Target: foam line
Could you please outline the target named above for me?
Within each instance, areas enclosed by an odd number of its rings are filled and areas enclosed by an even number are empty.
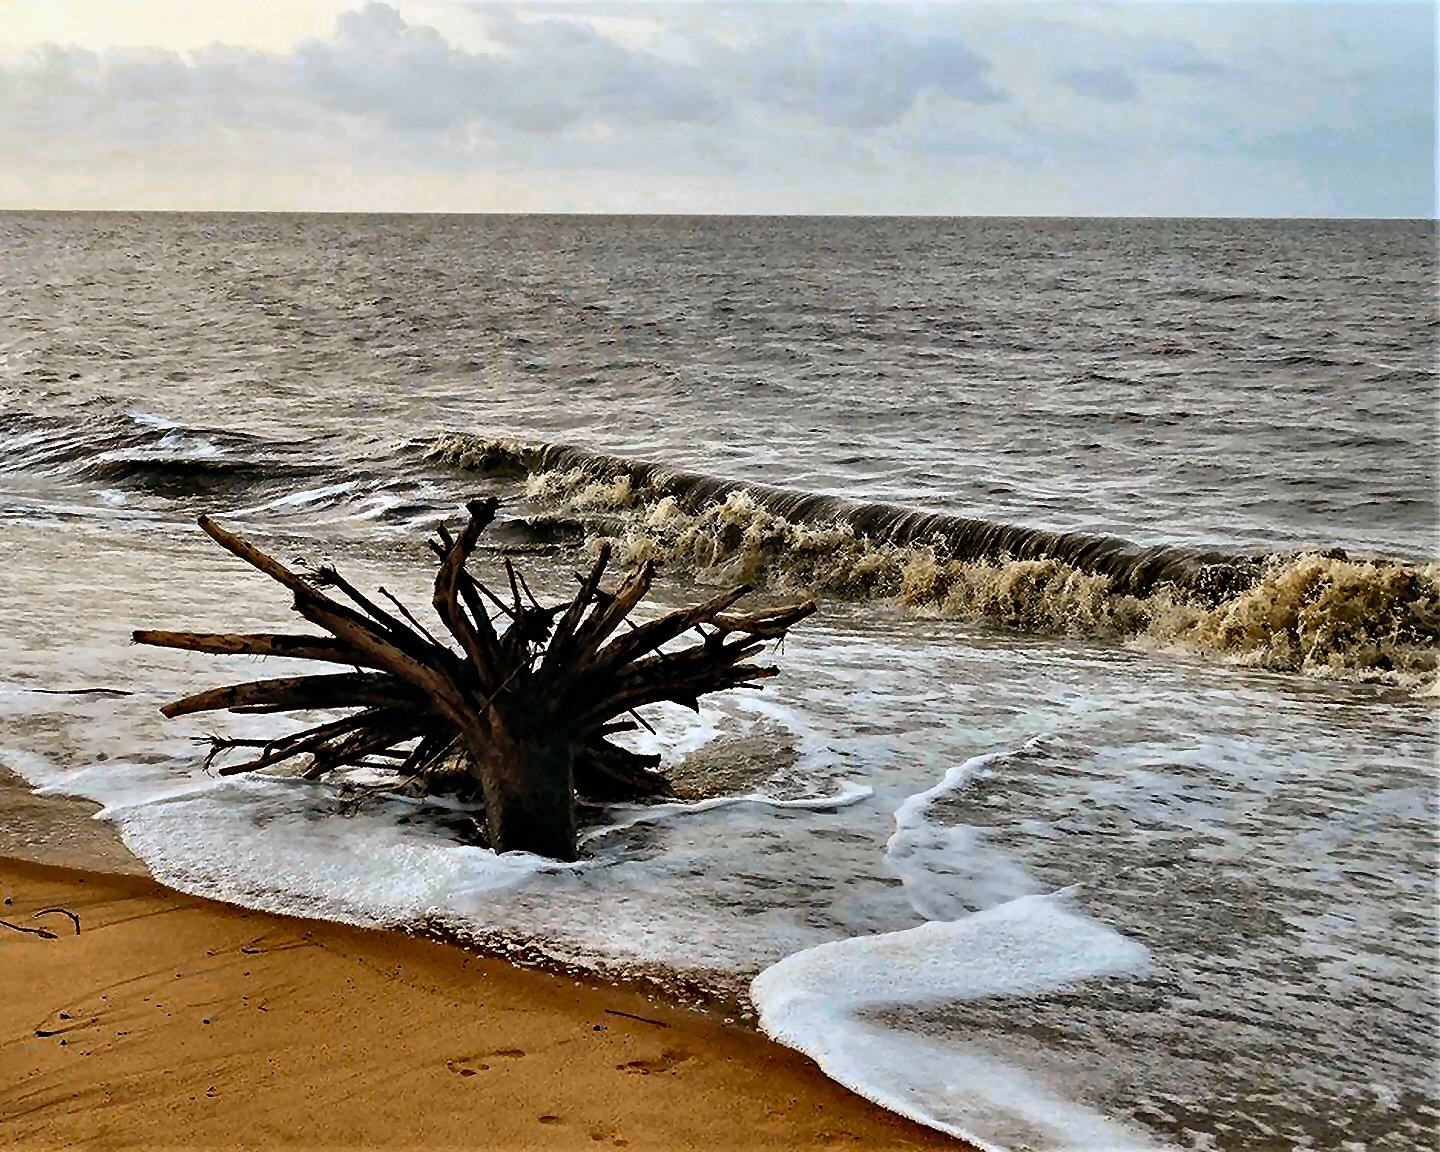
[[[586,844],[607,835],[646,823],[653,823],[673,817],[743,804],[756,804],[769,807],[823,811],[850,806],[872,796],[874,790],[866,785],[859,785],[846,781],[838,795],[781,799],[759,793],[707,798],[699,801],[652,804],[614,804],[603,807],[606,812],[622,814],[622,818],[613,823],[588,830],[580,836],[579,843]]]
[[[907,898],[918,913],[930,920],[950,920],[1037,890],[1021,864],[1008,855],[985,848],[982,831],[967,825],[940,825],[929,819],[935,804],[963,790],[991,766],[1038,745],[1044,737],[1035,737],[1015,749],[1004,749],[974,757],[952,766],[935,786],[906,798],[894,812],[895,829],[886,844],[886,864],[901,877]]]
[[[1161,583],[1173,583],[1216,594],[1253,585],[1262,558],[1222,549],[1137,545],[1120,538],[1080,532],[1055,532],[940,513],[933,513],[750,482],[735,481],[652,462],[605,454],[563,444],[487,440],[452,433],[432,446],[432,457],[484,471],[524,470],[532,473],[578,471],[596,479],[623,480],[631,490],[645,489],[655,501],[669,497],[691,514],[741,492],[759,506],[793,524],[846,523],[870,539],[896,546],[940,539],[951,557],[967,561],[1005,556],[1017,559],[1053,558],[1066,561],[1079,570],[1109,576],[1124,590],[1142,594]]]
[[[887,1027],[880,1014],[898,1007],[942,1013],[944,1004],[996,997],[1024,997],[1066,989],[1101,976],[1143,975],[1150,967],[1145,947],[1073,910],[1068,893],[1027,895],[956,921],[928,922],[913,929],[822,944],[795,954],[764,970],[750,985],[762,1029],[773,1039],[808,1055],[833,1079],[881,1106],[988,1150],[1136,1152],[1157,1147],[1144,1135],[1058,1094],[1032,1074],[977,1044],[929,1036],[912,1026]]]

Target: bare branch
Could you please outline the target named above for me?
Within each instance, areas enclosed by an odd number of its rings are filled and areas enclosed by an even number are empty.
[[[242,655],[304,659],[357,666],[374,665],[364,654],[330,637],[302,635],[176,632],[152,630],[137,630],[132,633],[132,642],[153,646],[220,655]]]
[[[183,698],[161,707],[162,714],[171,718],[206,711],[261,706],[290,710],[344,707],[369,704],[410,704],[424,706],[424,697],[408,684],[388,674],[372,673],[345,673],[268,679],[217,688]]]

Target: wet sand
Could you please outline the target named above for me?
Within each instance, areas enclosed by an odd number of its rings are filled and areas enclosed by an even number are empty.
[[[24,781],[0,765],[0,859],[12,859],[112,873],[148,876],[145,866],[124,847],[112,823],[92,819],[100,806],[72,796],[37,796]]]
[[[0,858],[0,916],[14,924],[52,929],[54,940],[0,927],[0,1146],[109,1148],[448,1147],[503,1149],[959,1148],[957,1143],[885,1112],[828,1081],[811,1063],[744,1028],[653,1001],[631,989],[589,985],[410,937],[252,912],[168,891],[144,877],[88,872]],[[32,912],[61,905],[81,917],[79,936],[63,914],[32,919]]]

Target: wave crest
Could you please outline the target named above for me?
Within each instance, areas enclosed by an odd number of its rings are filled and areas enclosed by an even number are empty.
[[[138,411],[119,412],[100,401],[89,411],[63,417],[32,413],[14,413],[0,438],[0,470],[31,472],[135,489],[171,498],[272,487],[323,472],[323,467],[300,456],[288,456],[289,445],[267,441],[240,431],[179,425]]]
[[[528,497],[592,517],[591,529],[614,539],[619,556],[631,562],[652,557],[679,568],[727,579],[856,599],[896,599],[920,610],[1038,633],[1136,640],[1268,669],[1416,686],[1434,674],[1440,644],[1440,566],[1354,558],[1339,552],[1256,555],[1183,547],[1143,547],[1114,537],[1040,530],[737,482],[557,445],[531,445],[451,434],[431,445],[430,458],[475,471],[527,475]]]

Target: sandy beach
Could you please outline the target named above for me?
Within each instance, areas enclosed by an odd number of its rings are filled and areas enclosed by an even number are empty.
[[[743,1028],[655,1002],[633,990],[586,985],[424,940],[258,913],[174,893],[143,877],[88,872],[0,858],[3,919],[27,927],[48,927],[55,939],[0,928],[0,965],[6,991],[0,1013],[0,1146],[105,1148],[452,1147],[505,1149],[638,1148],[955,1148],[957,1143],[886,1113],[830,1082],[806,1060]],[[65,916],[32,914],[59,905],[79,915],[79,936]]]

